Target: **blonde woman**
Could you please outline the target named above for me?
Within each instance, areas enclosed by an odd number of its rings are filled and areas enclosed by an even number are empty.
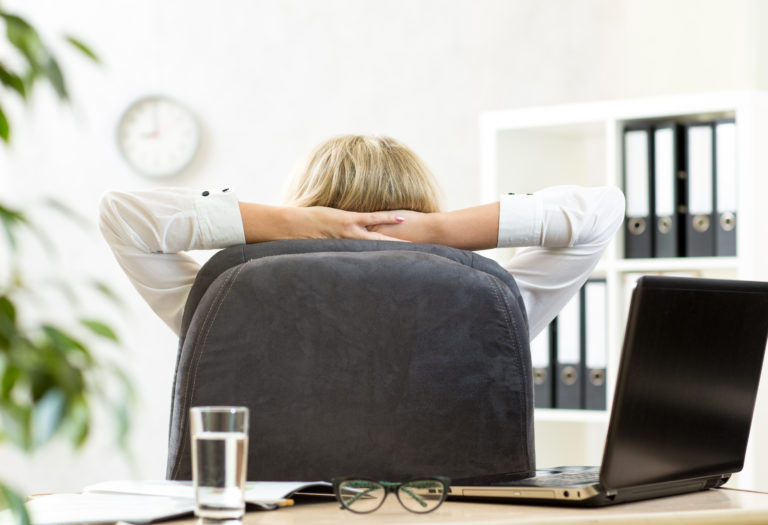
[[[350,135],[333,138],[316,147],[292,183],[287,206],[270,206],[242,201],[231,191],[202,192],[176,188],[139,192],[109,192],[103,196],[100,209],[100,229],[130,281],[155,312],[178,334],[185,301],[200,266],[185,251],[221,248],[233,245],[296,238],[348,238],[436,243],[471,250],[499,247],[522,247],[505,267],[516,280],[524,300],[530,323],[530,338],[534,337],[551,321],[586,280],[622,222],[624,214],[624,197],[618,189],[610,187],[589,188],[574,186],[551,187],[532,194],[505,196],[498,202],[451,212],[441,212],[440,190],[432,174],[414,152],[392,138]]]

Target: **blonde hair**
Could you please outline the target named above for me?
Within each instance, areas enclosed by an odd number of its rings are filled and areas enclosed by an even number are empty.
[[[304,166],[296,174],[289,190],[288,203],[297,206],[323,206],[358,212],[405,209],[423,212],[435,212],[440,210],[441,193],[435,178],[420,158],[406,146],[392,138],[354,135],[346,135],[332,138],[322,143],[311,152]]]

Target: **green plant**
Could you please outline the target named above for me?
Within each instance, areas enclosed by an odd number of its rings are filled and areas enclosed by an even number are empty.
[[[114,295],[103,283],[81,283],[76,286],[59,276],[42,283],[25,275],[23,248],[32,239],[48,249],[52,244],[24,211],[7,205],[0,198],[0,223],[4,232],[0,241],[0,441],[6,441],[27,452],[41,448],[56,437],[63,437],[76,447],[82,446],[88,437],[94,401],[104,403],[115,416],[120,444],[124,446],[128,428],[129,414],[133,394],[129,380],[110,357],[96,351],[104,346],[101,341],[113,346],[119,345],[117,334],[105,321],[77,314],[77,295],[84,287],[114,299]],[[64,75],[56,59],[33,26],[22,17],[6,12],[0,5],[0,28],[5,25],[5,35],[15,57],[0,57],[0,139],[8,146],[12,137],[12,124],[3,108],[3,103],[10,96],[29,104],[34,86],[41,84],[51,85],[60,100],[68,101],[69,95]],[[56,287],[72,291],[73,302],[68,319],[46,320],[24,315],[25,308],[44,311],[34,307],[34,299],[46,295],[39,293],[41,287]],[[12,490],[0,482],[0,509],[9,508],[18,523],[29,523],[22,499]],[[79,53],[98,63],[97,55],[78,39],[68,36],[64,39]],[[47,207],[56,209],[77,222],[77,216],[59,203],[50,200]]]

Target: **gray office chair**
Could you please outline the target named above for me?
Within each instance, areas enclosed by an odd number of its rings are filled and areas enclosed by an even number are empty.
[[[533,407],[527,317],[515,280],[493,261],[473,253],[435,245],[359,240],[291,240],[233,247],[217,253],[200,271],[185,307],[173,393],[167,474],[169,480],[191,478],[188,408],[205,405],[242,405],[250,407],[248,480],[324,480],[343,475],[366,476],[383,480],[442,475],[457,479],[506,473],[526,477],[535,471],[532,413]]]

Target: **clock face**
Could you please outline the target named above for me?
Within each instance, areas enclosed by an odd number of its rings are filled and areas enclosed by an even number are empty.
[[[117,138],[120,151],[125,159],[132,168],[141,174],[156,177],[163,177],[178,174],[191,162],[198,148],[200,136],[199,126],[193,115],[183,106],[167,97],[153,96],[140,99],[130,106],[119,120]]]

